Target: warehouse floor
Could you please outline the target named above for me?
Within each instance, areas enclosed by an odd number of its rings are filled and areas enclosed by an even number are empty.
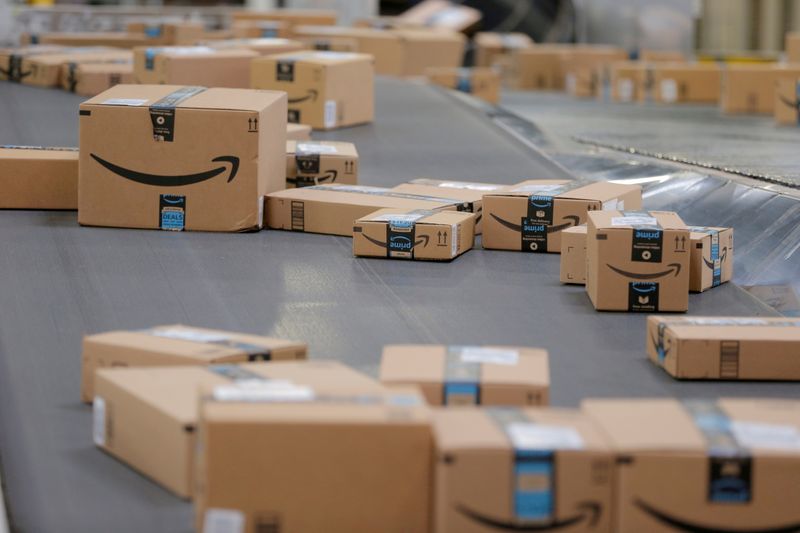
[[[275,335],[308,341],[313,358],[335,358],[375,375],[382,346],[389,343],[502,344],[540,346],[550,350],[553,405],[574,406],[587,396],[657,396],[714,397],[722,395],[786,397],[797,394],[795,384],[677,382],[645,360],[644,315],[595,312],[581,287],[564,287],[558,283],[558,256],[474,250],[450,264],[354,259],[347,238],[273,231],[250,234],[175,233],[78,227],[75,212],[0,211],[0,461],[11,523],[23,532],[176,532],[192,530],[191,507],[91,445],[91,408],[79,403],[80,341],[85,333],[177,323]],[[439,90],[416,84],[380,79],[377,88],[377,119],[373,125],[315,136],[355,142],[361,155],[362,184],[392,185],[418,176],[513,183],[528,178],[562,177],[555,164],[515,140],[480,111]],[[0,83],[0,144],[77,145],[77,97],[60,91],[42,90]],[[701,184],[706,177],[684,172],[670,182],[660,181],[646,191],[645,207],[669,205],[679,199],[709,215],[729,211],[727,192],[716,200]],[[737,285],[728,284],[690,299],[691,315],[767,315],[776,313]],[[790,224],[779,242],[791,242],[798,206],[789,202],[785,218],[763,225]],[[757,252],[758,233],[742,228],[741,255],[746,266],[750,242]],[[555,158],[572,172],[588,173],[586,159],[562,156]],[[768,265],[787,275],[794,274],[792,254],[783,254]],[[558,107],[527,102],[526,115],[552,117]],[[755,192],[758,203],[794,201],[783,196],[758,199]],[[717,192],[732,185],[719,177]],[[511,95],[511,109],[522,105]]]

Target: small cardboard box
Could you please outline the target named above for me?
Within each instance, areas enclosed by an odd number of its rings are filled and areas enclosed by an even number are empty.
[[[762,380],[800,380],[800,319],[749,317],[690,317],[680,318],[657,316],[649,316],[647,326],[647,352],[651,361],[661,367],[672,376],[681,379]]]
[[[57,87],[61,86],[62,65],[73,63],[77,64],[88,63],[109,63],[130,62],[132,57],[131,52],[127,50],[115,50],[107,48],[76,48],[56,54],[28,55],[23,57],[20,69],[20,81],[24,84],[45,87]]]
[[[326,391],[365,393],[383,390],[378,382],[335,361],[281,361],[242,364],[222,363],[201,366],[195,365],[99,369],[96,376],[96,392],[94,404],[94,441],[97,446],[181,497],[191,498],[194,491],[194,461],[199,398],[204,388],[230,386],[245,380],[252,387],[291,382],[300,386],[324,386]]]
[[[311,126],[304,124],[297,124],[287,123],[287,140],[293,140],[298,141],[311,140],[311,133],[312,129]]]
[[[267,192],[285,188],[286,94],[242,89],[187,87],[164,85],[118,85],[80,105],[79,223],[85,225],[172,230],[247,231],[261,228],[263,219],[263,197]]]
[[[337,235],[351,237],[355,221],[379,209],[388,208],[435,210],[439,209],[466,210],[466,206],[455,202],[450,198],[434,196],[426,196],[401,192],[386,188],[356,185],[332,184],[283,190],[269,194],[266,200],[266,224],[269,228],[305,232]]]
[[[303,43],[306,48],[319,51],[348,52],[359,52],[359,41],[351,37],[326,36],[328,37],[300,37],[296,38],[297,41]]]
[[[244,21],[277,21],[285,23],[291,28],[300,25],[326,25],[335,26],[337,23],[337,12],[334,10],[312,9],[274,9],[276,10],[258,11],[234,11],[231,15],[234,23]]]
[[[69,63],[62,65],[61,85],[64,89],[82,96],[94,96],[118,84],[130,84],[134,82],[133,65],[131,61],[124,62],[98,63]]]
[[[77,209],[78,183],[78,148],[39,147],[35,146],[0,145],[0,209]]]
[[[438,31],[407,29],[388,30],[400,39],[403,49],[403,61],[400,75],[405,77],[412,76],[425,76],[426,69],[439,67],[450,68],[460,67],[463,62],[466,44],[466,39],[463,34],[442,30]]]
[[[239,20],[232,23],[231,28],[234,38],[290,38],[292,34],[290,26],[287,22],[282,21],[256,20]]]
[[[731,280],[733,275],[734,248],[733,243],[733,229],[720,227],[705,227],[689,226],[691,240],[690,269],[690,292],[702,292]]]
[[[647,84],[649,90],[640,91],[640,100],[648,102],[652,101],[660,103],[717,103],[720,98],[722,79],[722,71],[718,65],[707,63],[657,63],[651,65],[650,73],[652,81]]]
[[[538,44],[528,48],[517,49],[510,51],[506,81],[510,88],[520,90],[530,89],[537,90],[559,90],[564,88],[564,77],[562,69],[561,59],[569,47],[562,45],[550,45]]]
[[[195,22],[169,22],[163,23],[131,22],[126,25],[127,32],[133,34],[143,34],[148,38],[148,43],[141,43],[144,44],[175,45],[193,45],[205,38],[205,28],[203,24]]]
[[[616,455],[614,526],[612,530],[619,533],[673,533],[677,531],[733,532],[756,531],[790,531],[800,527],[800,511],[795,498],[781,496],[796,494],[797,481],[800,476],[800,402],[794,400],[762,399],[677,400],[676,399],[601,399],[584,401],[583,410],[599,424]]]
[[[470,94],[487,102],[497,104],[500,99],[500,90],[501,80],[500,75],[496,70],[489,68],[430,68],[425,71],[429,82],[451,89]]]
[[[433,422],[435,444],[435,484],[434,530],[439,533],[495,533],[499,531],[557,531],[611,533],[614,471],[613,455],[605,438],[590,418],[575,409],[464,408],[459,409],[435,410]]]
[[[550,383],[548,351],[537,348],[498,346],[394,345],[384,346],[380,371],[380,380],[387,385],[414,385],[420,388],[429,404],[438,406],[491,405],[542,406],[548,404]]]
[[[250,62],[260,54],[246,49],[219,49],[206,46],[168,46],[166,47],[142,47],[134,49],[134,70],[137,83],[146,84],[195,85],[215,87],[248,88],[250,84]]]
[[[148,38],[143,34],[123,32],[68,32],[63,33],[50,33],[34,34],[22,33],[21,38],[21,45],[33,44],[60,45],[71,47],[111,47],[117,49],[130,49],[137,46],[145,46],[148,42]]]
[[[31,45],[9,48],[0,48],[0,81],[6,80],[14,82],[21,82],[22,74],[21,69],[22,63],[22,59],[27,56],[61,53],[66,47],[58,45]]]
[[[356,42],[356,52],[373,56],[375,73],[396,76],[402,75],[403,59],[404,55],[402,42],[397,36],[386,31],[367,28],[351,28],[332,26],[296,26],[294,30],[295,38],[309,42],[333,43],[342,39],[350,39]]]
[[[476,67],[492,67],[497,56],[507,54],[514,50],[530,48],[534,46],[533,40],[526,33],[515,33],[479,32],[475,34],[473,41],[474,49],[474,62]]]
[[[587,224],[571,227],[562,231],[561,236],[560,281],[566,284],[572,284],[585,285],[586,281],[586,256]]]
[[[338,386],[331,391],[332,379],[316,383],[276,386],[254,394],[245,387],[218,387],[201,402],[195,507],[197,531],[279,531],[308,533],[355,532],[406,533],[429,533],[432,492],[432,450],[431,412],[416,390],[367,391],[362,388]]]
[[[357,256],[442,261],[449,261],[472,249],[474,242],[475,217],[471,212],[395,209],[378,210],[355,221],[353,229],[353,254]]]
[[[677,214],[663,211],[637,212],[612,210],[590,212],[588,217],[586,290],[596,310],[651,312],[671,311],[680,312],[688,310],[690,251],[691,242],[689,230]]]
[[[297,40],[282,38],[241,38],[239,39],[230,39],[204,42],[203,45],[219,50],[241,49],[254,51],[260,55],[275,55],[288,53],[302,51],[308,48],[306,44]]]
[[[775,94],[779,80],[784,79],[794,80],[800,77],[800,66],[780,65],[759,65],[728,65],[723,72],[723,78],[721,102],[722,112],[732,114],[740,113],[749,114],[773,114],[775,103]]]
[[[309,124],[315,129],[331,129],[371,122],[374,117],[374,69],[373,60],[369,55],[337,52],[316,52],[310,51],[282,55],[261,57],[252,61],[251,82],[253,88],[288,92],[288,122]]]
[[[286,188],[305,187],[315,185],[337,183],[354,185],[358,183],[358,175],[359,157],[355,145],[351,143],[328,141],[300,142],[289,140],[286,144]]]
[[[166,325],[143,330],[115,331],[85,336],[83,342],[81,400],[90,404],[94,396],[94,382],[96,370],[109,367],[203,365],[260,361],[294,360],[307,359],[307,344],[300,342],[248,334],[179,325]]]
[[[561,230],[585,223],[589,211],[602,209],[639,209],[641,205],[641,187],[637,185],[616,184],[609,182],[595,182],[556,180],[529,180],[503,191],[486,194],[483,201],[484,214],[483,237],[483,248],[543,253],[561,253]]]
[[[788,62],[796,63],[800,62],[800,33],[787,33],[785,40],[786,58]]]
[[[800,76],[793,78],[783,78],[778,80],[776,87],[774,107],[774,117],[777,124],[797,126],[800,122]]]
[[[611,101],[620,102],[635,102],[640,100],[643,93],[647,90],[646,86],[649,76],[649,69],[648,65],[641,62],[625,61],[610,64],[608,68],[609,76],[609,95]]]

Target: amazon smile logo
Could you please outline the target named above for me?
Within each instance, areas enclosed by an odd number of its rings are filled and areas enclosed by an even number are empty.
[[[631,279],[648,280],[656,279],[674,274],[676,278],[681,270],[681,265],[678,263],[670,263],[667,270],[650,274],[642,274],[626,271],[613,266],[609,264],[605,264],[609,269],[620,275]]]
[[[145,173],[125,168],[112,163],[92,153],[91,157],[105,168],[121,177],[141,184],[165,187],[172,187],[192,185],[211,179],[225,172],[228,167],[224,165],[200,173],[179,175],[161,175]],[[212,159],[212,163],[227,163],[231,166],[227,182],[230,183],[236,176],[239,166],[239,158],[234,156],[220,156]]]
[[[430,239],[428,235],[421,235],[411,247],[411,241],[407,237],[403,237],[403,239],[407,239],[409,241],[406,243],[393,243],[392,246],[396,249],[400,248],[399,244],[403,244],[405,248],[409,250],[418,246],[427,247]],[[376,239],[372,238],[367,235],[362,233],[362,236],[372,243],[383,248],[387,247],[387,242],[382,242]]]
[[[514,522],[503,521],[484,516],[461,505],[456,505],[456,510],[461,514],[483,525],[497,530],[527,533],[526,532],[554,531],[572,526],[585,521],[590,528],[595,526],[598,522],[602,511],[600,503],[594,502],[584,502],[578,505],[579,513],[571,517],[561,520],[553,520],[546,522],[534,524],[525,524]]]
[[[335,170],[327,170],[324,174],[317,176],[299,176],[292,178],[287,178],[286,181],[297,186],[306,186],[311,183],[315,185],[334,182],[338,176],[338,172]]]
[[[725,262],[728,250],[727,247],[723,247],[722,251],[720,255],[720,264],[723,264]],[[703,260],[705,264],[709,269],[713,270],[716,268],[715,267],[714,263],[708,260],[704,257],[703,256]]]
[[[637,500],[633,503],[640,509],[650,516],[663,524],[675,529],[689,533],[797,533],[800,529],[800,522],[796,523],[771,527],[749,528],[751,529],[740,528],[732,529],[708,526],[690,522],[686,520],[671,516],[640,500]]]
[[[305,96],[293,98],[289,98],[288,101],[289,104],[296,104],[301,103],[307,101],[316,102],[318,95],[318,90],[310,89]]]
[[[568,220],[568,222],[556,225],[547,226],[546,231],[548,233],[553,233],[561,231],[570,227],[579,225],[581,219],[577,216],[569,215],[564,217],[564,220]],[[515,224],[509,221],[503,219],[492,213],[490,216],[502,225],[516,232],[522,232],[523,226],[520,224]]]

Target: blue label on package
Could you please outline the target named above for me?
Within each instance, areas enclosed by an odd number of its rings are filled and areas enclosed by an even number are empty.
[[[182,195],[160,195],[160,229],[171,231],[183,231],[185,227],[185,220],[186,198]]]

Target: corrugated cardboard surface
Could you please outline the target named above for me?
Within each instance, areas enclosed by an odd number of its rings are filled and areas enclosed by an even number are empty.
[[[134,49],[134,73],[138,84],[195,85],[213,87],[250,88],[250,62],[261,54],[249,49],[218,49],[207,47],[142,47]],[[147,59],[148,54],[154,54],[150,63]]]
[[[315,185],[337,183],[354,185],[358,183],[358,176],[359,158],[356,146],[351,143],[330,141],[298,142],[294,140],[287,140],[286,147],[286,187],[291,188]]]
[[[587,227],[584,223],[583,225],[572,227],[562,231],[561,249],[560,280],[563,283],[583,285],[586,279],[586,249]]]

